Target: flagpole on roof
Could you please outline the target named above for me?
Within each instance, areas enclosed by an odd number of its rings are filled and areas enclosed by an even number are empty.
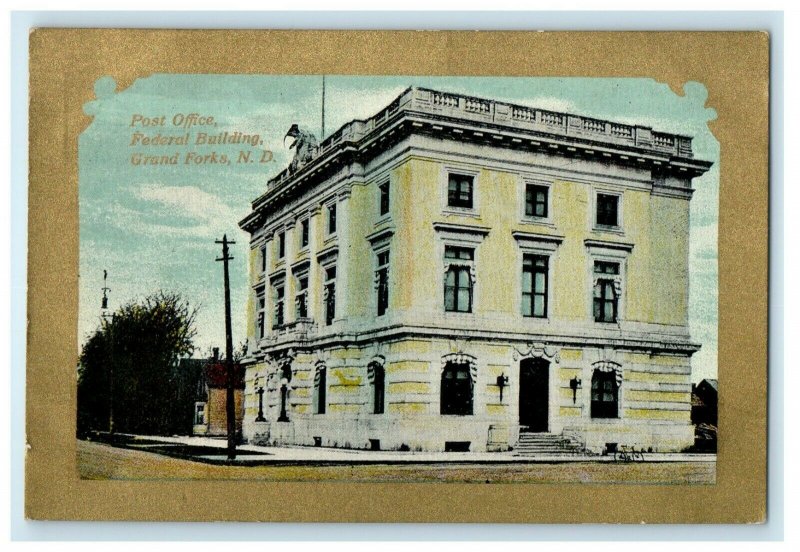
[[[321,111],[321,127],[320,144],[324,140],[325,134],[325,76],[323,73],[322,78],[322,88]]]

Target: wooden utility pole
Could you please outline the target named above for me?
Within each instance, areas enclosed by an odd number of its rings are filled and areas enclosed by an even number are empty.
[[[227,382],[226,391],[227,440],[227,451],[229,461],[236,458],[236,429],[234,389],[235,377],[233,365],[233,354],[231,320],[230,291],[229,272],[228,261],[234,259],[229,254],[228,246],[236,242],[228,240],[226,233],[221,240],[214,241],[218,244],[222,244],[222,257],[215,259],[223,262],[224,276],[225,318],[226,344],[226,378]]]
[[[109,407],[108,430],[109,434],[114,434],[114,376],[113,372],[114,356],[113,325],[114,321],[114,313],[108,314],[108,293],[110,289],[107,285],[107,270],[103,269],[103,294],[101,306],[101,316],[105,323],[106,339],[108,347],[108,355],[109,393]]]

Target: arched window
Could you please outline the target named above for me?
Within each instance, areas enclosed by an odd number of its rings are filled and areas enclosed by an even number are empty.
[[[619,385],[616,370],[604,371],[599,369],[595,369],[592,377],[591,392],[591,418],[619,418],[618,406],[619,400]]]
[[[372,410],[374,414],[384,414],[385,392],[385,372],[384,368],[376,363],[372,364],[373,377],[372,384]]]
[[[316,372],[314,382],[313,400],[314,414],[324,414],[326,410],[326,389],[327,385],[326,378],[326,366],[318,366]]]
[[[450,415],[473,415],[473,382],[471,377],[469,364],[465,364],[447,363],[442,371],[441,390],[441,414]]]

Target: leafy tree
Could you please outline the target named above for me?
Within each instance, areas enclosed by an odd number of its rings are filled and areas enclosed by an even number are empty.
[[[108,429],[108,423],[110,403],[110,396],[108,392],[110,388],[110,371],[102,368],[108,365],[108,353],[110,346],[107,336],[103,331],[99,330],[92,334],[82,348],[78,366],[78,383],[77,396],[78,410],[77,425],[79,434],[92,429]]]
[[[179,368],[180,358],[190,356],[194,350],[193,339],[196,334],[195,324],[197,312],[179,294],[160,291],[139,302],[133,301],[121,307],[99,327],[83,346],[78,365],[78,432],[109,429],[109,411],[113,404],[114,431],[144,434],[170,434],[183,432],[192,407],[186,404],[186,380]]]

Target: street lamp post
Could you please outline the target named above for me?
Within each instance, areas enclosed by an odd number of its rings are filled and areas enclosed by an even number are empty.
[[[265,422],[266,420],[263,414],[263,396],[265,391],[262,385],[258,387],[257,393],[259,396],[259,400],[258,415],[255,420],[257,422]]]
[[[288,378],[282,378],[280,382],[281,402],[280,414],[277,421],[282,422],[288,422],[289,420],[287,413],[287,406],[288,384]]]

